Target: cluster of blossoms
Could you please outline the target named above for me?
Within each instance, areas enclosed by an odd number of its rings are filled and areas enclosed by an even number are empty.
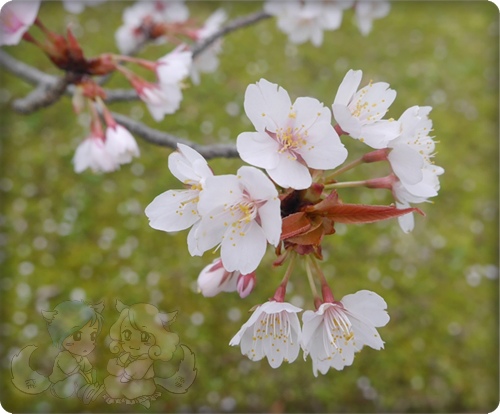
[[[338,29],[341,25],[344,11],[353,8],[355,12],[355,21],[362,34],[366,35],[372,30],[373,20],[385,17],[389,13],[390,5],[388,1],[327,0],[292,0],[288,1],[274,0],[267,0],[264,7],[266,12],[276,17],[278,28],[287,35],[290,42],[300,44],[310,41],[315,46],[320,46],[323,41],[323,31],[332,31]]]
[[[302,347],[305,357],[311,356],[315,375],[352,364],[355,353],[365,345],[379,350],[384,345],[376,329],[389,321],[385,301],[375,293],[363,290],[336,301],[317,261],[322,259],[322,239],[335,233],[335,223],[368,223],[398,217],[403,231],[413,229],[412,212],[419,211],[408,203],[420,203],[437,194],[442,168],[433,165],[434,140],[429,136],[433,124],[428,117],[430,107],[411,107],[397,120],[383,118],[397,95],[385,82],[371,83],[358,90],[363,72],[350,70],[341,83],[331,109],[312,97],[298,97],[293,104],[286,90],[264,79],[247,87],[244,103],[245,112],[256,130],[242,133],[237,137],[237,149],[242,160],[252,165],[240,167],[235,175],[215,175],[204,158],[192,148],[181,144],[169,157],[168,165],[173,175],[183,183],[184,189],[166,191],[155,198],[145,210],[152,227],[169,233],[190,228],[187,241],[191,256],[199,256],[212,249],[220,250],[220,257],[202,271],[198,279],[199,290],[207,297],[218,293],[236,291],[244,298],[250,293],[257,280],[256,271],[270,243],[277,256],[274,266],[288,265],[282,281],[270,301],[256,307],[253,314],[231,341],[230,345],[241,345],[241,351],[252,360],[267,359],[274,369],[284,361],[293,362]],[[316,310],[305,311],[300,325],[297,314],[303,310],[285,301],[287,283],[294,272],[297,256],[303,259]],[[337,189],[357,186],[391,189],[398,207],[349,204],[341,202]],[[391,171],[387,177],[352,182],[336,180],[341,174],[361,164],[386,161]],[[359,159],[343,164],[348,155],[340,136],[350,137],[372,148]]]
[[[376,293],[363,290],[336,300],[318,262],[322,257],[322,243],[325,236],[334,234],[336,223],[369,223],[396,217],[403,231],[408,232],[414,228],[413,212],[422,212],[411,205],[425,202],[439,193],[439,176],[445,171],[434,163],[435,142],[431,134],[430,107],[410,106],[398,119],[384,118],[397,93],[384,82],[372,82],[361,88],[362,71],[350,70],[345,76],[330,107],[311,97],[299,97],[293,102],[285,89],[264,79],[248,86],[245,94],[244,109],[255,130],[240,133],[235,143],[241,159],[249,165],[240,167],[235,174],[216,175],[196,149],[182,144],[168,158],[169,169],[185,188],[159,194],[145,210],[152,228],[168,232],[190,229],[187,237],[188,251],[194,257],[215,249],[220,255],[201,271],[197,281],[200,292],[209,297],[222,292],[237,292],[242,299],[251,293],[257,281],[257,270],[270,244],[277,255],[273,265],[277,267],[288,263],[284,276],[271,299],[255,307],[252,315],[231,340],[229,345],[240,345],[242,353],[252,360],[266,359],[273,368],[295,360],[302,348],[304,358],[311,357],[315,376],[332,368],[339,370],[353,363],[354,354],[366,345],[377,350],[384,347],[376,328],[385,326],[389,320],[386,302]],[[49,31],[37,17],[41,0],[26,2],[15,0],[3,7],[0,13],[1,45],[14,45],[24,40],[40,48],[57,67],[66,72],[65,81],[74,86],[73,107],[78,114],[87,107],[90,114],[90,134],[77,148],[73,159],[75,171],[110,172],[139,156],[139,148],[131,133],[117,122],[105,104],[106,92],[94,77],[116,73],[124,77],[147,107],[153,119],[159,121],[179,110],[187,77],[197,84],[202,72],[212,72],[217,68],[221,39],[212,39],[226,19],[225,13],[219,9],[201,26],[189,17],[189,11],[182,0],[138,2],[126,9],[123,16],[124,24],[115,35],[121,54],[107,53],[88,59],[70,29],[65,36]],[[356,21],[363,35],[370,31],[374,19],[385,16],[389,10],[388,2],[298,0],[285,2],[270,0],[265,3],[265,12],[277,17],[278,27],[288,34],[291,42],[321,44],[324,31],[339,28],[345,9],[354,8]],[[293,273],[297,273],[296,258],[302,258],[315,309],[303,311],[301,324],[297,315],[304,310],[286,302],[287,285]],[[380,206],[343,203],[337,190],[360,187],[391,190],[396,205]],[[389,175],[358,181],[337,181],[342,174],[362,163],[387,162]],[[168,43],[176,47],[156,61],[129,56],[148,42]],[[342,140],[345,136],[371,148],[361,158],[345,163],[348,152]],[[64,1],[65,8],[76,13],[105,0]],[[150,72],[150,81],[134,71],[134,64]],[[43,41],[38,40],[28,31],[33,24],[41,33]],[[207,48],[195,49],[206,41],[212,42]]]
[[[39,47],[59,69],[66,71],[66,80],[74,86],[73,107],[76,113],[80,113],[88,106],[90,117],[90,132],[77,148],[73,160],[75,171],[79,173],[87,169],[97,172],[110,172],[131,161],[133,157],[139,156],[139,148],[131,133],[123,126],[116,122],[105,104],[106,92],[94,78],[116,72],[124,76],[146,106],[155,121],[162,121],[166,115],[175,113],[179,108],[183,97],[182,90],[185,86],[185,81],[190,75],[194,83],[200,83],[200,72],[214,72],[217,67],[221,41],[212,44],[193,59],[192,48],[218,31],[227,17],[221,9],[217,11],[201,26],[188,19],[189,11],[182,1],[158,0],[150,2],[138,2],[124,11],[124,25],[118,31],[116,36],[121,55],[107,53],[88,59],[69,28],[65,37],[51,31],[37,17],[42,0],[28,2],[13,0],[3,7],[0,14],[1,45],[16,45],[23,39]],[[128,56],[148,41],[167,42],[175,44],[175,49],[155,61]],[[95,6],[105,0],[72,1],[63,2],[66,10],[76,13],[81,12],[86,5]],[[153,81],[148,80],[131,69],[130,64],[136,64],[152,73]],[[38,27],[44,38],[42,42],[27,32],[33,24]],[[106,125],[105,132],[102,124],[102,119]]]

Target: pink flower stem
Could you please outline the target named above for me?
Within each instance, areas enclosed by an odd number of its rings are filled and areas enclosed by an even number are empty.
[[[118,55],[112,55],[112,57],[115,61],[120,62],[128,62],[137,64],[143,67],[152,71],[155,71],[158,64],[155,62],[150,61],[145,59],[137,58],[132,56]]]
[[[335,301],[333,294],[327,282],[323,272],[320,267],[316,260],[313,256],[310,256],[311,263],[312,263],[320,279],[322,294],[323,298],[323,302],[332,303]]]
[[[96,100],[99,104],[102,109],[102,113],[106,124],[108,127],[115,128],[117,124],[111,113],[105,104],[103,100],[99,97],[97,97]]]
[[[91,127],[92,135],[96,137],[100,137],[104,142],[105,138],[98,112],[93,101],[89,101],[89,104],[91,116]]]
[[[295,263],[296,256],[295,252],[291,252],[290,257],[290,261],[284,276],[281,282],[274,295],[270,300],[273,300],[279,302],[284,302],[284,300],[286,292],[286,287],[289,279],[293,271]]]

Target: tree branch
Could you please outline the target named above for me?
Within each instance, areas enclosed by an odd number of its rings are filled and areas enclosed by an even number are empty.
[[[239,156],[235,146],[230,144],[214,144],[204,145],[198,144],[152,128],[140,122],[131,119],[123,115],[116,113],[112,113],[112,115],[117,122],[125,127],[132,133],[142,138],[146,141],[155,145],[164,146],[176,149],[178,143],[182,143],[191,147],[197,151],[207,159],[223,157],[224,158],[234,158]]]
[[[258,22],[265,19],[273,17],[263,11],[259,11],[249,15],[234,19],[224,26],[218,31],[200,43],[195,45],[192,49],[193,59],[205,50],[210,46],[218,39],[232,32],[244,27],[249,26]]]
[[[12,106],[15,111],[25,114],[29,114],[58,101],[64,94],[71,95],[74,89],[72,82],[76,75],[67,72],[63,78],[47,74],[14,58],[0,48],[0,66],[12,74],[35,86],[34,90],[25,97],[14,100]],[[156,145],[177,148],[177,143],[182,143],[192,147],[207,159],[219,157],[229,158],[237,157],[238,153],[234,145],[226,144],[201,145],[149,127],[120,114],[114,113],[116,121],[146,141]],[[234,31],[254,24],[272,16],[262,11],[232,20],[218,31],[202,42],[193,46],[192,50],[194,58],[211,46],[216,40]],[[132,89],[117,89],[113,90],[105,90],[107,103],[121,101],[130,101],[138,99],[136,91]]]

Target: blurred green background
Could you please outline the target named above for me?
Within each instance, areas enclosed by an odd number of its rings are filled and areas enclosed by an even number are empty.
[[[350,367],[314,378],[310,361],[300,358],[273,371],[266,361],[251,362],[227,344],[248,316],[247,310],[271,297],[285,270],[271,267],[273,256],[271,250],[258,270],[258,285],[244,301],[232,293],[206,299],[196,292],[196,277],[213,256],[189,257],[185,231],[174,235],[152,230],[143,211],[157,194],[180,185],[166,167],[169,150],[140,141],[141,157],[111,174],[74,173],[71,162],[76,146],[87,134],[86,119],[74,116],[69,98],[27,117],[12,112],[9,102],[28,93],[32,88],[4,71],[1,75],[0,261],[1,265],[1,403],[6,410],[17,412],[450,412],[491,412],[499,403],[498,300],[498,10],[491,2],[394,2],[389,16],[375,22],[373,31],[366,38],[357,31],[351,9],[345,13],[341,29],[326,33],[322,47],[290,45],[273,18],[225,37],[219,72],[202,76],[202,85],[186,88],[180,111],[156,125],[142,103],[114,104],[112,109],[168,132],[202,143],[234,142],[240,132],[252,129],[242,109],[245,87],[263,77],[286,88],[292,97],[313,96],[330,106],[344,74],[351,68],[364,71],[363,85],[370,80],[387,82],[399,93],[388,115],[397,118],[412,105],[431,105],[437,146],[436,164],[445,167],[440,194],[432,204],[420,205],[427,217],[416,217],[416,228],[410,235],[403,234],[395,220],[365,226],[338,226],[338,232],[326,242],[323,268],[338,298],[365,288],[377,292],[387,300],[391,322],[379,331],[386,344],[382,352],[364,348]],[[197,356],[198,377],[186,395],[163,394],[150,408],[96,402],[84,407],[78,399],[59,400],[47,393],[32,397],[16,390],[10,380],[10,360],[18,350],[31,343],[41,347],[33,356],[31,366],[48,375],[55,355],[41,313],[68,299],[105,300],[104,327],[92,360],[102,380],[109,357],[107,331],[118,315],[114,305],[116,298],[127,304],[147,302],[164,311],[180,311],[172,328]],[[43,3],[39,17],[52,29],[62,33],[69,23],[89,56],[116,50],[113,31],[121,24],[122,10],[131,3],[109,2],[76,16],[65,14],[60,3]],[[203,19],[220,6],[227,10],[231,18],[262,9],[259,2],[188,2],[192,17]],[[383,190],[345,189],[339,195],[347,202],[389,204],[392,197]],[[57,74],[43,54],[29,43],[4,49],[43,70]],[[299,268],[292,277],[289,299],[305,309],[313,307],[304,274]],[[219,159],[209,162],[216,173],[235,173],[241,161]],[[372,177],[386,173],[369,164],[344,178]],[[166,45],[149,47],[140,55],[155,59],[169,51]],[[345,142],[352,160],[364,150],[357,142]],[[172,374],[181,355],[180,350],[166,370]],[[127,86],[115,76],[108,86]]]

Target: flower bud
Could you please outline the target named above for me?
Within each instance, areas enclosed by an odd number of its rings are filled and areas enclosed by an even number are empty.
[[[212,297],[221,292],[233,292],[237,290],[237,284],[238,276],[240,276],[240,272],[229,272],[223,267],[222,260],[218,258],[200,272],[197,282],[198,289],[201,294],[206,297]]]
[[[237,290],[241,298],[244,298],[250,294],[255,286],[256,282],[255,272],[252,272],[252,273],[244,275],[239,275],[237,282]]]

